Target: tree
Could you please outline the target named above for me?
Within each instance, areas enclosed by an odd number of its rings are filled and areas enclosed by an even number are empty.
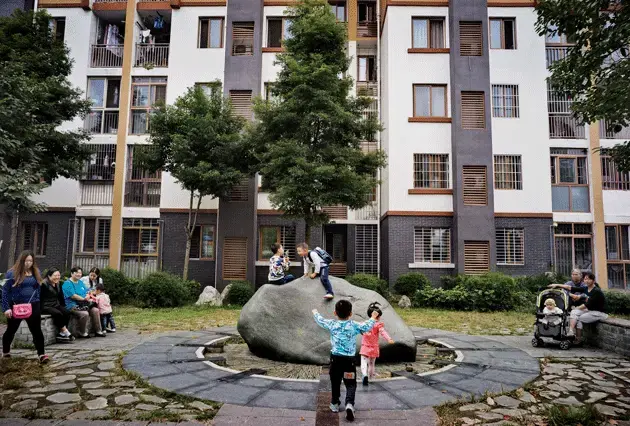
[[[60,130],[59,126],[64,122],[72,120],[79,115],[83,116],[89,109],[89,103],[84,100],[80,90],[73,88],[68,80],[72,65],[67,49],[62,41],[57,41],[49,25],[51,17],[44,11],[34,13],[17,10],[11,17],[0,18],[0,202],[11,215],[11,236],[9,248],[9,266],[15,257],[19,212],[34,212],[46,210],[46,206],[33,201],[33,197],[58,177],[76,178],[80,175],[84,161],[89,157],[90,150],[83,142],[89,138],[86,132]]]
[[[209,196],[222,198],[227,196],[232,188],[246,177],[250,166],[241,135],[244,123],[242,118],[234,114],[230,101],[222,96],[219,89],[207,96],[200,87],[191,88],[172,105],[160,105],[151,117],[150,141],[153,145],[140,156],[140,162],[151,171],[163,170],[173,175],[185,190],[189,192],[188,220],[185,229],[187,239],[184,264],[183,278],[187,280],[191,243],[203,197]]]
[[[604,118],[609,124],[607,130],[617,132],[630,123],[630,86],[628,82],[630,75],[630,62],[628,58],[630,43],[630,9],[621,5],[621,1],[609,0],[539,0],[536,9],[538,14],[537,29],[539,34],[565,35],[573,44],[569,47],[565,58],[554,63],[551,67],[551,81],[554,87],[569,94],[573,99],[572,109],[577,118],[583,123],[592,123]],[[630,171],[630,143],[626,142],[616,146],[609,151],[620,171]]]
[[[278,55],[277,63],[282,68],[273,87],[274,101],[257,100],[254,109],[258,120],[252,127],[249,139],[260,162],[263,189],[269,192],[272,206],[284,212],[284,216],[303,219],[306,224],[306,240],[310,240],[310,227],[328,222],[328,217],[320,207],[340,204],[356,209],[368,204],[368,196],[378,184],[375,172],[385,164],[385,156],[381,151],[365,154],[360,147],[360,140],[371,139],[380,126],[375,119],[363,119],[362,114],[370,103],[370,99],[349,97],[349,93],[353,80],[345,76],[350,62],[345,47],[347,41],[345,25],[337,21],[326,0],[303,0],[285,13],[292,19],[291,37],[285,41],[285,53]]]

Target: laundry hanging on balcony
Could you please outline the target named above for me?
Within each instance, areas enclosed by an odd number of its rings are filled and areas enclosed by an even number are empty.
[[[121,51],[117,48],[120,44],[120,32],[118,26],[114,24],[108,24],[105,29],[104,36],[103,44],[107,45],[107,50],[113,54],[117,56],[121,56]]]
[[[162,16],[161,16],[158,11],[157,14],[158,15],[154,20],[154,25],[153,23],[154,29],[162,29],[164,26],[164,20]]]

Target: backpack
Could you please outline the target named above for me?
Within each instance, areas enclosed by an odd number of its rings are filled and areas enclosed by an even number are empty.
[[[332,256],[327,252],[319,247],[316,247],[316,248],[308,253],[309,260],[310,260],[312,264],[312,258],[311,254],[313,251],[322,259],[324,263],[329,265],[333,260]]]

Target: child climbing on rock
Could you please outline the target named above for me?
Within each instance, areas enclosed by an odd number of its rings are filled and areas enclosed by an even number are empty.
[[[377,312],[376,322],[375,326],[369,331],[363,334],[362,339],[362,343],[360,352],[361,358],[361,370],[363,378],[363,385],[367,386],[370,380],[374,378],[375,374],[375,360],[380,356],[379,340],[379,336],[382,336],[389,344],[393,344],[394,342],[386,331],[383,324],[380,320],[382,313],[379,302],[375,302],[369,305],[367,312],[368,317],[373,317],[373,313]]]
[[[297,245],[297,254],[303,258],[304,266],[304,276],[308,276],[312,279],[319,277],[322,284],[326,291],[324,298],[329,300],[334,298],[334,294],[332,286],[329,279],[329,268],[333,258],[325,251],[317,246],[314,250],[309,250],[308,244],[304,242]],[[310,272],[311,268],[314,271]]]

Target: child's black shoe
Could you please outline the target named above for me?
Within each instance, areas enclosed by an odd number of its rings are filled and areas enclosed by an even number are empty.
[[[368,386],[369,385],[369,381],[367,376],[364,376],[363,378],[363,382],[362,382],[364,386]]]

